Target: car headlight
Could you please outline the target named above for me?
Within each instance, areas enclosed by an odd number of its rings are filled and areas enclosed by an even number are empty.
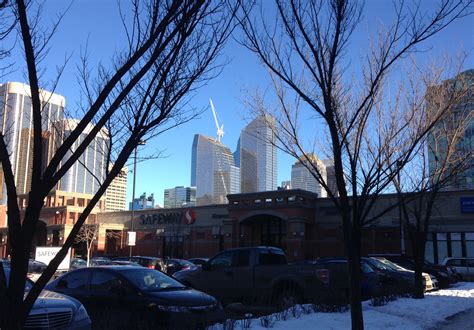
[[[74,322],[76,322],[81,321],[85,319],[89,319],[89,316],[84,306],[82,305],[81,305],[76,312],[74,318]]]

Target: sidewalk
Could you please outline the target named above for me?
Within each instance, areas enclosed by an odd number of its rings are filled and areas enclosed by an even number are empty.
[[[444,321],[432,330],[440,330],[459,329],[463,329],[470,330],[474,329],[474,308],[461,312],[449,317]]]

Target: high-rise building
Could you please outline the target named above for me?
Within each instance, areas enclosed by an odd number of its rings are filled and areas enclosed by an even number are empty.
[[[280,186],[279,189],[280,190],[288,190],[292,189],[291,182],[292,181],[286,180],[284,181],[282,181]]]
[[[274,118],[267,115],[263,115],[258,117],[251,122],[242,130],[238,144],[240,161],[241,185],[241,192],[245,193],[277,190],[277,149],[275,145],[275,135],[272,127],[275,125]]]
[[[58,189],[64,191],[81,193],[86,194],[95,194],[106,176],[107,158],[107,151],[109,147],[109,138],[106,130],[102,129],[96,136],[76,162],[61,179],[58,185]],[[66,119],[61,122],[61,133],[65,138],[78,124],[80,120],[71,119]],[[67,160],[72,154],[72,150],[75,150],[86,137],[93,128],[93,124],[88,124],[87,128],[83,131],[70,150],[66,154],[63,160]]]
[[[322,186],[315,178],[307,167],[308,166],[312,166],[303,156],[292,166],[291,179],[291,185],[292,189],[300,189],[316,193],[318,194],[318,197],[327,197],[327,192]],[[323,180],[327,180],[326,168],[322,161],[317,158],[314,154],[309,154],[308,157],[310,159],[311,163],[317,166],[322,175]]]
[[[240,170],[235,165],[233,154],[228,147],[213,139],[199,134],[195,134],[192,149],[191,180],[191,186],[196,187],[196,205],[223,204],[227,203],[227,194],[232,194],[240,192]]]
[[[132,210],[132,204],[134,210],[141,210],[146,209],[155,208],[155,203],[154,196],[153,192],[151,195],[147,196],[145,191],[140,197],[134,199],[133,203],[133,205],[131,201],[129,204],[129,210]]]
[[[29,86],[25,84],[16,82],[9,82],[4,84],[0,84],[0,113],[1,117],[0,126],[0,130],[4,136],[10,158],[18,194],[23,194],[29,192],[31,187],[31,182],[33,155],[33,129],[31,91]],[[57,128],[56,123],[61,121],[64,115],[65,99],[63,96],[42,90],[40,92],[40,98],[42,102],[42,116],[44,119],[42,123],[43,153],[43,168],[47,165],[58,145],[58,141],[55,139]],[[6,193],[2,195],[6,198]]]
[[[169,189],[165,189],[164,194],[164,208],[178,208],[188,206],[192,206],[196,205],[196,187],[190,187],[179,186]]]
[[[322,161],[326,168],[326,173],[327,179],[326,183],[330,191],[332,192],[333,196],[338,197],[339,195],[336,182],[335,171],[334,163],[332,159],[324,159]]]
[[[468,91],[454,107],[454,111],[449,113],[449,118],[442,118],[439,124],[434,127],[434,133],[429,135],[428,141],[430,145],[428,157],[430,174],[437,170],[438,166],[438,162],[444,162],[446,153],[445,133],[441,133],[440,137],[434,138],[438,130],[450,134],[450,131],[455,132],[459,127],[460,121],[467,121],[463,134],[456,146],[456,152],[459,156],[464,158],[468,155],[471,155],[466,166],[467,170],[452,178],[443,190],[457,190],[474,189],[474,157],[471,156],[474,149],[474,68],[461,73],[455,78],[445,81],[442,86],[434,86],[428,93],[427,98],[429,106],[436,107],[437,103],[445,101],[438,99],[440,95],[444,95],[436,89],[443,88],[447,88],[450,90],[459,89]],[[432,94],[435,95],[433,100]]]
[[[125,166],[114,179],[109,186],[106,191],[105,196],[105,211],[116,211],[127,210],[127,204],[126,200],[127,190],[127,185],[128,167]],[[109,171],[112,167],[112,164],[109,165]]]

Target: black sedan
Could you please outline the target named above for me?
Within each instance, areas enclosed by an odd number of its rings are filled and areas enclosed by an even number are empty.
[[[141,267],[117,266],[104,266],[78,269],[64,275],[47,285],[48,290],[66,294],[75,298],[83,303],[92,319],[93,327],[100,328],[136,328],[141,329],[154,328],[161,326],[176,328],[193,328],[210,324],[222,320],[224,315],[220,303],[213,297],[201,292],[189,288],[172,278],[161,272]]]

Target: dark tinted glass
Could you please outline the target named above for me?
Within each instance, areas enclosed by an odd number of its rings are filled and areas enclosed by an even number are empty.
[[[111,293],[117,292],[117,289],[123,287],[122,281],[118,277],[111,273],[103,271],[94,271],[92,275],[90,287],[92,292]]]
[[[272,253],[269,251],[260,251],[259,254],[259,264],[264,265],[274,265],[287,264],[286,259],[284,254],[276,253]]]
[[[447,261],[447,266],[456,266],[460,267],[461,266],[465,266],[465,260],[459,259],[452,259]]]
[[[233,253],[229,252],[227,252],[219,255],[212,259],[210,263],[212,269],[222,268],[226,268],[231,266],[232,264]]]
[[[59,280],[57,286],[58,288],[76,290],[84,290],[86,289],[89,272],[87,271],[77,271],[65,276]]]
[[[239,251],[235,254],[234,259],[234,266],[237,267],[244,267],[249,266],[250,251],[248,250],[242,250],[244,251]]]

